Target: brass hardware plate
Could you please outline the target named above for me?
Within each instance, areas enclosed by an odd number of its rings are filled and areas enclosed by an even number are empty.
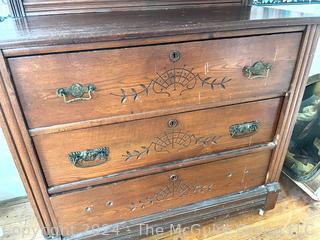
[[[83,101],[92,99],[92,93],[96,91],[96,86],[92,84],[84,85],[83,85],[79,83],[75,83],[70,86],[71,87],[65,88],[60,88],[56,90],[56,92],[57,96],[62,97],[64,98],[64,102],[67,103],[69,103],[77,101]],[[87,93],[88,96],[86,97],[83,96]]]
[[[254,134],[257,132],[259,127],[260,127],[260,123],[257,121],[250,121],[252,122],[247,122],[239,124],[235,124],[231,126],[230,126],[229,130],[231,137],[236,138],[246,137]]]
[[[243,73],[250,79],[266,78],[269,76],[269,72],[272,68],[272,64],[263,62],[264,61],[259,61],[250,66],[245,66],[243,69]]]
[[[69,159],[74,166],[81,168],[85,168],[97,166],[104,163],[108,160],[109,152],[109,148],[107,147],[100,147],[102,148],[91,149],[80,151],[72,152],[68,154]]]

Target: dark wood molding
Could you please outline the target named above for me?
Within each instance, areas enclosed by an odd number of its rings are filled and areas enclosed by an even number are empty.
[[[270,210],[274,208],[277,201],[278,196],[281,190],[280,185],[280,184],[275,183],[273,184],[268,184],[266,185],[268,193],[267,192],[266,202],[264,210]]]
[[[17,18],[23,17],[25,16],[25,12],[23,0],[8,0],[8,4],[10,13],[12,17]]]
[[[291,16],[285,11],[270,9],[264,9],[264,15],[260,14],[257,8],[252,9],[249,7],[231,6],[233,7],[219,7],[188,9],[173,9],[165,11],[146,11],[140,14],[137,12],[127,12],[120,14],[116,12],[102,13],[94,13],[67,15],[60,15],[58,18],[54,16],[40,16],[28,17],[24,26],[16,19],[10,18],[0,24],[0,31],[6,31],[8,28],[12,30],[8,34],[0,35],[0,48],[4,49],[43,48],[60,48],[61,52],[61,45],[67,46],[64,51],[68,51],[69,47],[74,48],[73,44],[90,44],[88,43],[100,44],[121,41],[125,43],[130,40],[142,43],[142,39],[146,40],[148,45],[149,39],[155,39],[159,42],[165,39],[171,38],[171,42],[181,41],[182,36],[189,36],[196,40],[196,36],[200,35],[200,40],[206,38],[229,37],[226,32],[237,34],[239,30],[251,32],[253,34],[252,30],[260,28],[259,32],[261,35],[264,29],[269,35],[270,29],[295,27],[318,23],[320,16],[301,14]],[[166,22],[158,20],[163,18],[166,18]],[[186,22],[188,22],[188,28],[184,27]],[[113,24],[104,24],[107,22],[113,22]],[[99,31],[92,31],[93,28]],[[277,15],[277,20],[273,17]],[[219,34],[222,32],[226,34]]]
[[[15,98],[14,89],[10,77],[10,73],[7,67],[6,61],[1,51],[0,53],[0,99],[1,107],[0,122],[11,152],[20,175],[24,183],[25,188],[29,198],[44,234],[47,235],[47,230],[54,226],[53,223],[53,213],[50,207],[49,198],[41,169],[35,155],[30,136],[28,134],[26,127],[17,99]]]
[[[235,0],[187,0],[189,1],[175,0],[172,1],[168,0],[149,1],[135,0],[124,0],[120,1],[106,0],[89,0],[85,1],[77,0],[72,1],[64,0],[54,0],[56,1],[48,0],[47,1],[41,0],[23,0],[23,5],[25,12],[27,16],[40,15],[61,14],[97,12],[123,11],[152,10],[171,9],[184,8],[188,8],[217,6],[221,6],[247,4],[247,1]]]
[[[240,193],[233,194],[208,200],[201,202],[177,208],[143,217],[111,225],[90,231],[74,235],[74,236],[63,239],[68,240],[73,240],[106,239],[106,235],[102,235],[108,233],[108,239],[137,239],[147,236],[144,234],[140,234],[141,227],[146,226],[155,229],[159,227],[166,231],[170,230],[170,227],[189,226],[195,223],[199,224],[199,223],[213,219],[220,216],[232,214],[239,214],[248,211],[252,211],[265,208],[266,201],[266,197],[269,191],[274,189],[278,189],[279,183],[270,183],[272,184],[265,185]],[[119,230],[117,235],[113,230],[115,229]]]
[[[222,38],[237,37],[249,36],[265,34],[285,33],[298,32],[303,32],[306,27],[302,25],[301,26],[281,27],[274,27],[263,29],[260,28],[244,30],[219,31],[200,34],[188,34],[173,36],[166,36],[154,38],[151,37],[147,39],[138,39],[124,40],[104,42],[90,43],[77,44],[67,45],[44,46],[23,48],[18,47],[16,48],[12,48],[4,49],[3,53],[5,57],[14,57],[34,55],[43,54],[56,53],[60,53],[65,52],[65,49],[68,49],[68,52],[87,51],[92,50],[113,49],[121,47],[137,47],[146,45],[148,46],[157,44],[176,43],[209,40]]]
[[[319,30],[319,26],[315,25],[309,25],[305,32],[304,38],[301,44],[300,55],[296,65],[296,71],[293,77],[292,86],[287,95],[285,100],[283,109],[281,113],[280,119],[280,123],[278,127],[277,134],[277,141],[278,145],[272,157],[269,170],[270,174],[268,175],[267,182],[272,182],[277,180],[275,179],[279,179],[287,150],[288,145],[290,141],[291,136],[294,126],[296,117],[300,106],[304,91],[305,86],[307,82],[309,71],[313,58],[314,53],[318,42],[320,32]]]
[[[83,129],[91,127],[96,127],[110,124],[133,121],[136,120],[152,118],[159,116],[168,115],[179,113],[188,112],[190,111],[207,109],[215,107],[222,107],[228,105],[232,105],[242,103],[248,103],[261,100],[268,99],[272,99],[285,96],[282,94],[273,94],[268,96],[259,96],[252,98],[246,98],[245,100],[235,101],[230,101],[225,103],[217,102],[213,102],[208,104],[204,104],[195,106],[185,106],[180,108],[170,109],[164,109],[156,111],[152,111],[144,113],[131,114],[98,119],[84,121],[67,124],[61,124],[48,127],[41,127],[37,128],[29,129],[30,136],[36,136],[40,135],[57,133],[74,130]]]
[[[249,0],[242,0],[241,3],[243,6],[247,6],[251,5],[251,1]]]

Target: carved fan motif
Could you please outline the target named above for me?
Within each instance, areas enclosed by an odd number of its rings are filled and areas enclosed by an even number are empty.
[[[144,155],[150,153],[150,151],[170,153],[172,150],[177,151],[181,150],[190,146],[192,143],[196,145],[200,144],[204,146],[211,144],[217,144],[217,142],[220,137],[216,136],[202,137],[197,137],[193,134],[189,134],[188,132],[184,132],[181,130],[174,130],[169,132],[165,132],[162,136],[157,137],[147,146],[141,146],[141,150],[127,151],[125,155],[123,155],[125,161],[131,160],[133,158],[140,159]]]
[[[174,149],[178,149],[178,150],[189,146],[190,145],[192,140],[192,136],[191,136],[186,133],[184,133],[180,130],[181,131],[175,131],[163,134],[165,135],[155,139],[154,143],[156,152],[170,152],[170,150]]]
[[[141,89],[131,88],[130,90],[120,89],[121,93],[117,94],[111,93],[111,95],[115,96],[120,97],[120,102],[123,103],[131,96],[135,102],[142,94],[148,96],[150,91],[154,92],[156,94],[166,94],[169,98],[172,93],[177,91],[180,96],[186,91],[194,89],[199,81],[201,87],[209,86],[213,90],[217,86],[221,87],[222,89],[226,88],[225,84],[232,80],[226,76],[218,82],[218,79],[211,79],[213,77],[201,78],[199,74],[193,73],[193,69],[189,70],[185,67],[179,68],[175,68],[168,70],[161,74],[157,73],[157,77],[147,85],[141,83],[139,87]]]
[[[185,91],[194,88],[196,84],[198,76],[193,73],[192,74],[192,70],[188,70],[184,68],[175,68],[165,72],[161,75],[157,75],[160,76],[154,80],[153,85],[153,91],[156,93],[164,93],[170,96],[170,91],[175,91],[180,88],[180,95]]]
[[[129,208],[130,211],[135,211],[139,209],[143,209],[146,207],[151,206],[159,202],[177,198],[185,197],[189,195],[203,194],[204,193],[210,192],[214,190],[213,184],[208,185],[196,184],[180,181],[182,180],[171,180],[171,182],[166,185],[157,192],[152,195],[149,196],[136,202],[131,202],[131,204]]]

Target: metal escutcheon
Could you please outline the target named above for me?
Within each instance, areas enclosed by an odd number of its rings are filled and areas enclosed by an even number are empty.
[[[170,52],[169,57],[172,62],[176,62],[180,60],[181,56],[181,54],[178,50],[174,50]]]
[[[168,127],[173,128],[177,126],[178,125],[178,121],[175,119],[170,119],[168,122]]]

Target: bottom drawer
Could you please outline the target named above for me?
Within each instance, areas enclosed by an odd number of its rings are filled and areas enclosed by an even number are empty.
[[[76,192],[68,193],[52,197],[51,199],[57,220],[63,234],[75,233],[88,230],[108,224],[139,217],[200,201],[234,192],[242,191],[256,186],[264,184],[271,154],[271,150],[238,157],[180,169],[119,182]]]

